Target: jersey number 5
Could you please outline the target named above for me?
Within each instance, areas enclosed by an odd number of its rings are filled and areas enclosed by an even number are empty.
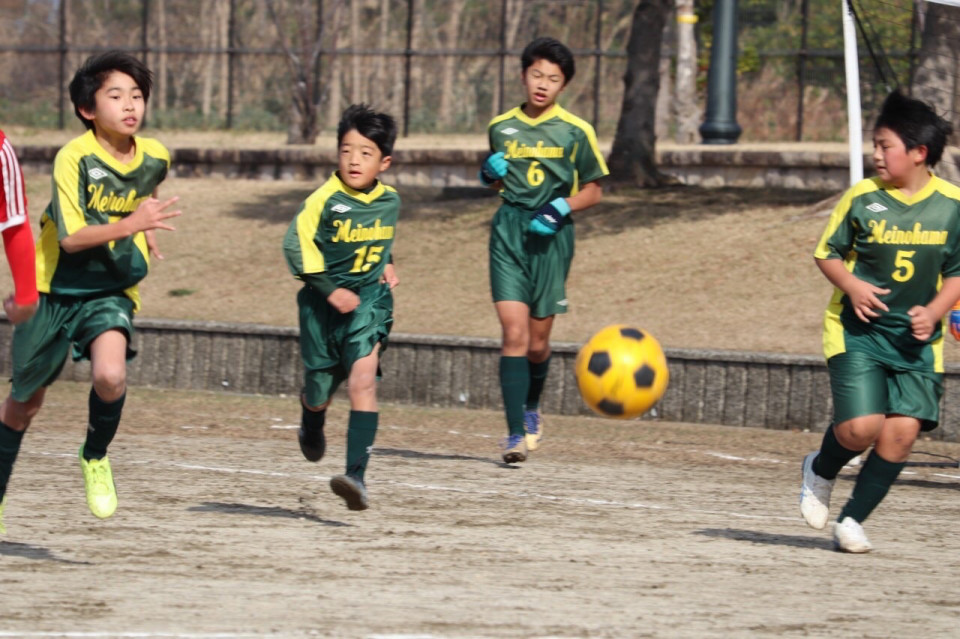
[[[354,251],[357,255],[352,268],[350,272],[354,273],[361,272],[367,272],[372,268],[375,263],[379,263],[382,258],[381,254],[385,247],[383,246],[364,246]]]
[[[913,276],[915,272],[915,268],[911,260],[917,251],[898,250],[895,259],[895,266],[898,268],[891,275],[893,279],[899,282],[905,282],[910,280]]]

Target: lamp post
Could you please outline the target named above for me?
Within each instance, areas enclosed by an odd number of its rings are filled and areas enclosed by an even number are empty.
[[[713,44],[711,50],[707,84],[707,104],[705,120],[699,129],[704,144],[732,144],[736,142],[742,131],[736,120],[737,103],[736,98],[737,42],[737,0],[717,0],[713,13]]]

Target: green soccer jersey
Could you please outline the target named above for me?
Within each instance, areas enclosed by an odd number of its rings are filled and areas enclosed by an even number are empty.
[[[501,196],[505,202],[521,208],[534,211],[558,197],[568,197],[577,193],[581,185],[610,174],[599,148],[593,127],[585,121],[571,114],[558,105],[554,106],[536,119],[526,116],[519,106],[493,119],[487,127],[491,151],[504,151],[509,171],[502,181]]]
[[[839,289],[835,290],[825,314],[824,349],[827,358],[847,350],[847,342],[869,334],[881,339],[906,361],[914,357],[926,360],[930,358],[921,353],[926,345],[912,338],[909,309],[918,305],[925,306],[935,297],[941,286],[943,277],[960,277],[960,189],[933,175],[925,188],[909,198],[877,177],[861,181],[848,190],[836,207],[814,253],[816,259],[843,259],[847,269],[860,279],[891,292],[880,299],[890,308],[865,324],[856,317],[846,296]],[[932,365],[936,371],[942,372],[942,327],[939,323],[929,342],[934,346]]]
[[[91,130],[61,147],[54,161],[52,200],[42,215],[40,233],[36,248],[37,281],[40,292],[81,297],[92,297],[107,293],[123,293],[133,300],[135,312],[141,306],[137,283],[146,276],[149,266],[149,253],[143,232],[99,246],[69,254],[60,247],[61,240],[89,225],[114,223],[131,214],[144,199],[151,197],[157,187],[166,177],[170,164],[170,154],[163,145],[152,139],[135,137],[135,157],[126,165],[112,156],[97,141]]]
[[[338,286],[356,291],[368,285],[379,282],[385,267],[389,262],[400,208],[400,199],[395,189],[379,182],[367,193],[354,190],[345,184],[335,174],[302,203],[284,238],[284,254],[290,271],[299,278],[302,274],[325,273]]]

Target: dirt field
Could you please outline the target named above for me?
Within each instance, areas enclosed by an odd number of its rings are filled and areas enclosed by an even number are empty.
[[[549,418],[544,447],[526,464],[510,467],[499,463],[495,445],[502,428],[499,414],[384,406],[378,443],[367,477],[373,506],[363,513],[348,512],[327,489],[328,476],[342,471],[344,407],[331,410],[329,455],[316,466],[301,459],[295,440],[296,400],[133,389],[112,456],[121,504],[112,520],[98,521],[87,512],[75,452],[81,440],[87,389],[79,384],[54,385],[48,404],[29,433],[8,494],[7,535],[0,540],[0,637],[507,637],[954,636],[960,607],[956,588],[960,470],[926,465],[912,465],[865,527],[877,549],[868,556],[834,554],[827,533],[808,529],[798,516],[796,501],[800,457],[820,439],[816,434],[657,423],[629,424],[581,418]],[[960,457],[958,445],[921,441],[912,461],[927,465]],[[845,471],[838,482],[836,507],[847,497],[854,471]]]

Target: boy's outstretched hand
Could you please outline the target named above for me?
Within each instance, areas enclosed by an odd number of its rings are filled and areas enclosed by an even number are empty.
[[[382,281],[388,285],[391,290],[397,286],[400,281],[393,263],[386,265],[383,272]]]
[[[174,231],[174,227],[164,221],[182,214],[180,210],[167,211],[169,207],[178,201],[180,197],[176,196],[163,201],[153,197],[148,198],[141,202],[133,213],[125,219],[133,228],[134,232],[160,229]]]

